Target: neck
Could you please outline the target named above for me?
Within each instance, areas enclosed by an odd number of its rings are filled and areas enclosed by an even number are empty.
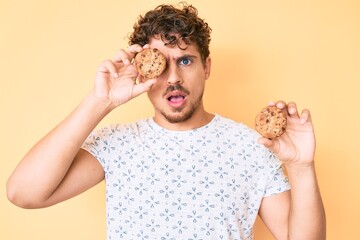
[[[170,122],[160,113],[156,112],[154,117],[154,121],[160,126],[169,130],[178,131],[183,131],[190,130],[202,127],[209,123],[212,119],[213,119],[214,115],[209,113],[204,110],[200,111],[198,111],[193,113],[189,118],[183,121],[178,122],[174,123]]]

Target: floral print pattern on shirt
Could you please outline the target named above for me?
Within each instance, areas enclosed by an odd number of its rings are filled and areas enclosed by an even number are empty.
[[[177,239],[253,239],[253,226],[263,197],[289,190],[289,184],[283,173],[280,161],[268,150],[257,143],[258,134],[249,127],[216,114],[214,119],[202,128],[186,131],[172,131],[162,128],[151,119],[141,120],[134,123],[112,125],[93,132],[83,144],[83,148],[91,153],[99,160],[105,171],[108,239]]]

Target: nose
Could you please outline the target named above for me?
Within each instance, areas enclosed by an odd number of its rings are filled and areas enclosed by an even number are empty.
[[[170,85],[182,84],[183,81],[181,71],[178,67],[174,66],[169,66],[168,70],[167,83]]]

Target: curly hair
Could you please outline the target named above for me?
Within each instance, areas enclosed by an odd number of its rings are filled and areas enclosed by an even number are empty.
[[[134,29],[133,33],[129,36],[129,45],[138,44],[142,46],[148,43],[151,37],[160,37],[166,46],[167,45],[177,46],[182,49],[186,49],[187,45],[194,43],[196,46],[201,56],[203,63],[210,54],[209,48],[211,29],[205,21],[199,18],[197,9],[191,5],[187,5],[186,3],[182,3],[182,8],[177,8],[171,5],[160,5],[153,10],[148,11],[144,16],[139,16],[137,23],[135,23],[133,27]],[[184,47],[182,43],[186,43]]]

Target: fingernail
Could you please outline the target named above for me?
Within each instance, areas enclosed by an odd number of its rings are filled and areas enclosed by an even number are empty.
[[[301,124],[305,124],[307,120],[305,118],[301,118],[300,121]]]

